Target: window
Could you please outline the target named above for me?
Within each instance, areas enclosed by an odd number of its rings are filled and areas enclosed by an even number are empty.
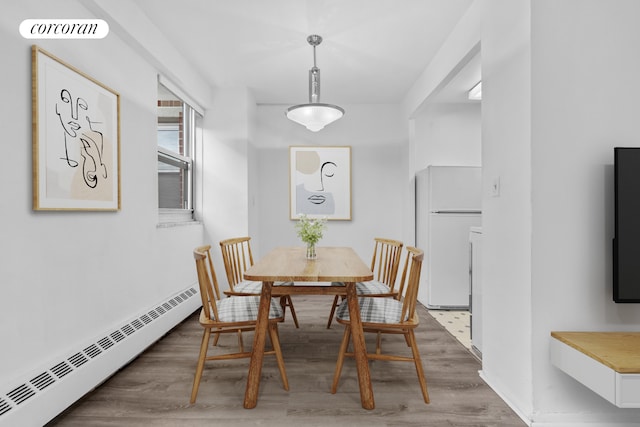
[[[157,123],[158,163],[158,205],[160,212],[160,222],[175,222],[190,221],[194,220],[193,207],[193,176],[194,158],[196,138],[201,135],[202,117],[198,112],[162,84],[158,83]]]

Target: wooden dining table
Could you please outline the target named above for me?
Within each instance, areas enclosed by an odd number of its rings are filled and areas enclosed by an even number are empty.
[[[268,323],[268,314],[272,296],[286,295],[345,295],[349,309],[352,340],[359,384],[362,407],[369,410],[375,407],[364,336],[355,286],[356,282],[373,280],[373,273],[351,247],[317,247],[317,259],[311,260],[306,259],[306,247],[279,247],[274,249],[244,272],[244,280],[263,281],[258,315],[247,381],[244,403],[244,408],[254,408],[257,404]],[[292,286],[273,286],[274,282],[295,282]],[[331,282],[343,282],[346,286],[332,286]]]

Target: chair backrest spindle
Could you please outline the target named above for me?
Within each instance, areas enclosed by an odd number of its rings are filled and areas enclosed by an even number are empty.
[[[253,265],[253,258],[250,245],[250,237],[240,237],[223,240],[220,243],[226,273],[229,284],[230,290],[234,291],[234,286],[243,281],[243,275],[246,270]]]
[[[195,249],[194,254],[201,297],[204,313],[208,320],[218,319],[217,306],[216,302],[219,300],[219,291],[217,281],[210,256],[210,246],[203,246]],[[207,270],[207,263],[209,266],[209,270]]]
[[[424,253],[423,251],[417,248],[407,246],[407,255],[405,261],[398,294],[398,299],[402,299],[403,303],[402,310],[401,319],[405,319],[413,317],[416,310],[418,290],[420,282],[420,278]]]
[[[371,264],[371,269],[375,275],[374,279],[387,285],[390,289],[390,292],[394,290],[403,243],[396,240],[381,238],[374,238],[375,242],[374,251]]]

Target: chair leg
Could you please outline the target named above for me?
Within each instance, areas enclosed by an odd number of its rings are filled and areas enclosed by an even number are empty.
[[[377,332],[376,347],[376,354],[380,355],[381,353],[381,348],[382,334],[381,332]]]
[[[288,305],[290,309],[292,317],[294,321],[296,328],[299,328],[298,320],[297,317],[293,303],[290,295],[288,295],[286,296],[288,304]]]
[[[289,389],[289,385],[285,367],[282,353],[279,338],[277,323],[273,322],[270,322],[269,327],[269,333],[273,348],[274,349],[278,366],[281,376],[283,384],[283,388],[288,391]]]
[[[289,306],[291,314],[295,324],[296,328],[299,328],[299,326],[296,313],[290,296],[289,295],[285,295],[280,297],[280,304],[283,310],[283,313],[286,313],[286,307]]]
[[[425,403],[430,403],[429,394],[428,394],[426,381],[420,356],[413,329],[410,329],[407,334],[407,338],[411,345],[412,352],[417,374]]]
[[[239,350],[240,352],[244,352],[244,347],[243,343],[242,330],[238,330],[237,333]]]
[[[190,400],[190,404],[194,404],[196,400],[202,374],[207,353],[210,335],[211,331],[209,328],[205,328],[203,335],[195,376]]]
[[[331,393],[334,394],[337,392],[337,387],[341,373],[344,361],[345,356],[348,346],[350,338],[350,334],[351,330],[350,325],[346,325],[345,330],[341,344],[340,348],[337,362],[331,389]]]
[[[212,346],[213,344],[213,346],[217,346],[219,339],[221,334],[218,332],[216,332],[214,338]]]
[[[406,332],[408,331],[405,331],[404,336],[407,347],[411,347],[411,343],[407,333]]]
[[[339,295],[335,295],[331,310],[327,325],[327,329],[330,329],[331,325],[338,303]]]

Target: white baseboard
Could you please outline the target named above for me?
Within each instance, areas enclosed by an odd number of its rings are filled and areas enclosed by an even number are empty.
[[[536,413],[530,417],[526,415],[506,396],[486,376],[483,371],[479,371],[480,376],[499,396],[525,423],[528,427],[636,427],[640,427],[640,419],[637,415],[636,409],[617,409],[615,414],[607,413]]]
[[[498,395],[522,420],[527,426],[532,427],[532,422],[529,416],[520,410],[521,409],[510,400],[507,396],[503,394],[499,388],[495,386],[489,378],[485,375],[484,371],[480,370],[479,375]]]
[[[636,427],[640,426],[640,421],[622,420],[610,420],[612,419],[603,420],[604,417],[585,414],[549,414],[544,416],[544,420],[535,421],[530,425],[533,427],[614,427]],[[584,421],[576,421],[581,419]]]
[[[119,328],[114,330],[109,330],[69,354],[66,358],[51,360],[44,364],[42,369],[35,370],[33,374],[10,386],[8,390],[0,390],[0,426],[42,426],[54,418],[79,399],[99,385],[201,306],[198,285],[193,285],[142,312]]]

